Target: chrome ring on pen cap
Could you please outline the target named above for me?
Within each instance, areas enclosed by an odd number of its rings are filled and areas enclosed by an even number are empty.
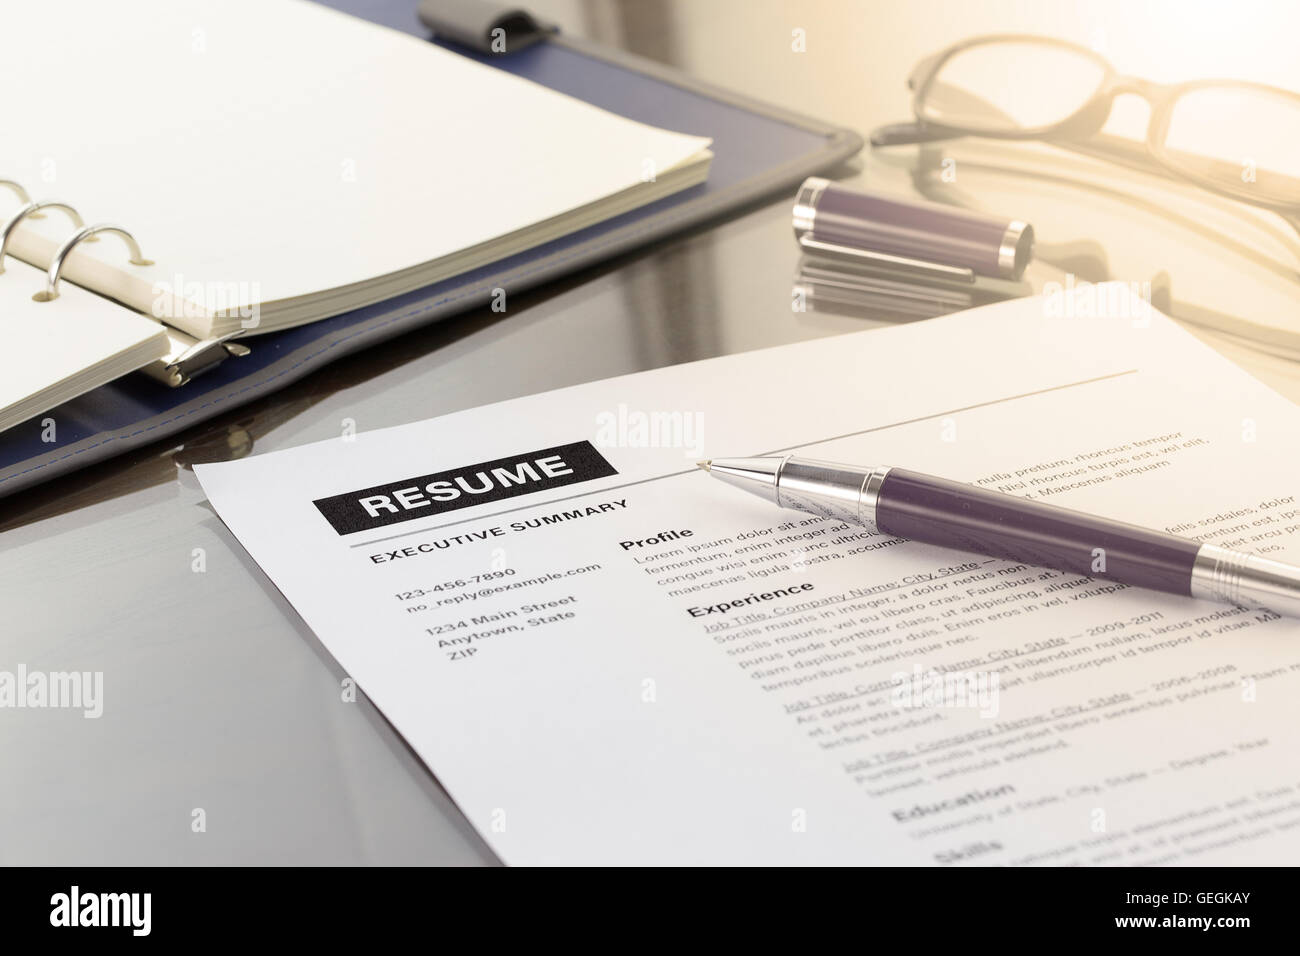
[[[797,192],[793,215],[793,225],[796,241],[801,240],[807,235],[813,232],[816,218],[816,208],[821,195],[829,184],[828,179],[817,177],[808,177],[802,184]]]
[[[58,209],[67,213],[73,224],[79,228],[84,226],[84,221],[75,208],[65,203],[47,200],[39,202],[29,202],[11,217],[0,229],[0,273],[4,272],[4,259],[7,254],[8,246],[13,233],[22,221],[42,209]]]
[[[154,265],[153,261],[144,258],[136,239],[124,228],[110,224],[98,224],[82,228],[68,239],[58,248],[48,268],[46,289],[33,295],[33,300],[44,302],[58,298],[58,285],[63,264],[75,246],[84,241],[92,240],[94,236],[103,233],[110,233],[119,236],[127,246],[131,255],[131,265],[143,266]]]
[[[1017,220],[1010,223],[1003,235],[998,254],[998,269],[1001,278],[1018,279],[1022,276],[1032,256],[1035,237],[1033,227],[1026,222]]]

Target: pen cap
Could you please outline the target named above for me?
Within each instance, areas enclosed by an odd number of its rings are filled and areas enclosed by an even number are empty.
[[[1019,279],[1032,256],[1033,227],[1024,221],[1001,219],[934,203],[906,200],[849,189],[819,177],[807,178],[797,193],[793,222],[796,238],[807,248],[809,240],[850,251],[856,250],[915,265],[930,264],[1006,279]]]

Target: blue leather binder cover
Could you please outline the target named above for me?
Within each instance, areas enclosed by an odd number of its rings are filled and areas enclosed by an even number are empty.
[[[547,244],[406,295],[294,329],[244,339],[252,354],[230,359],[181,388],[168,388],[141,374],[131,374],[0,434],[0,496],[170,435],[298,379],[316,367],[381,340],[487,301],[493,288],[523,289],[719,215],[775,192],[791,189],[806,176],[828,169],[860,149],[863,141],[854,133],[707,86],[666,67],[610,49],[559,36],[504,56],[483,56],[458,46],[449,48],[631,118],[665,128],[712,137],[714,156],[708,182]],[[415,3],[378,0],[324,0],[325,5],[417,35],[429,35],[416,17]],[[53,419],[54,442],[43,422]]]

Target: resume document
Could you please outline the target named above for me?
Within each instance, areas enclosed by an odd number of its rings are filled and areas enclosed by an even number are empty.
[[[698,471],[696,458],[780,454],[922,471],[1292,562],[1300,561],[1300,412],[1150,309],[1104,318],[1035,297],[929,321],[651,371],[228,463],[197,466],[200,481],[221,518],[349,674],[427,764],[496,853],[511,864],[793,864],[1044,865],[1294,863],[1300,853],[1300,624],[1265,610],[1193,600],[912,542],[766,504]]]

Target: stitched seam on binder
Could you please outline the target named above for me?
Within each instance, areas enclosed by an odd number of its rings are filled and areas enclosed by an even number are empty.
[[[529,268],[504,277],[498,276],[487,284],[461,291],[402,314],[353,331],[268,377],[211,399],[194,408],[126,434],[110,436],[85,447],[70,451],[59,457],[0,479],[0,484],[40,470],[115,441],[134,438],[234,398],[250,390],[261,388],[355,337],[428,312],[464,298],[490,290],[508,281],[521,279],[552,266],[559,265],[592,251],[614,244],[616,238],[612,238],[592,245],[584,245],[559,258],[540,261]],[[653,225],[620,234],[618,240],[631,238],[687,217],[684,213],[659,220]],[[694,209],[694,213],[707,212],[728,198],[731,189],[726,189],[718,196]]]

